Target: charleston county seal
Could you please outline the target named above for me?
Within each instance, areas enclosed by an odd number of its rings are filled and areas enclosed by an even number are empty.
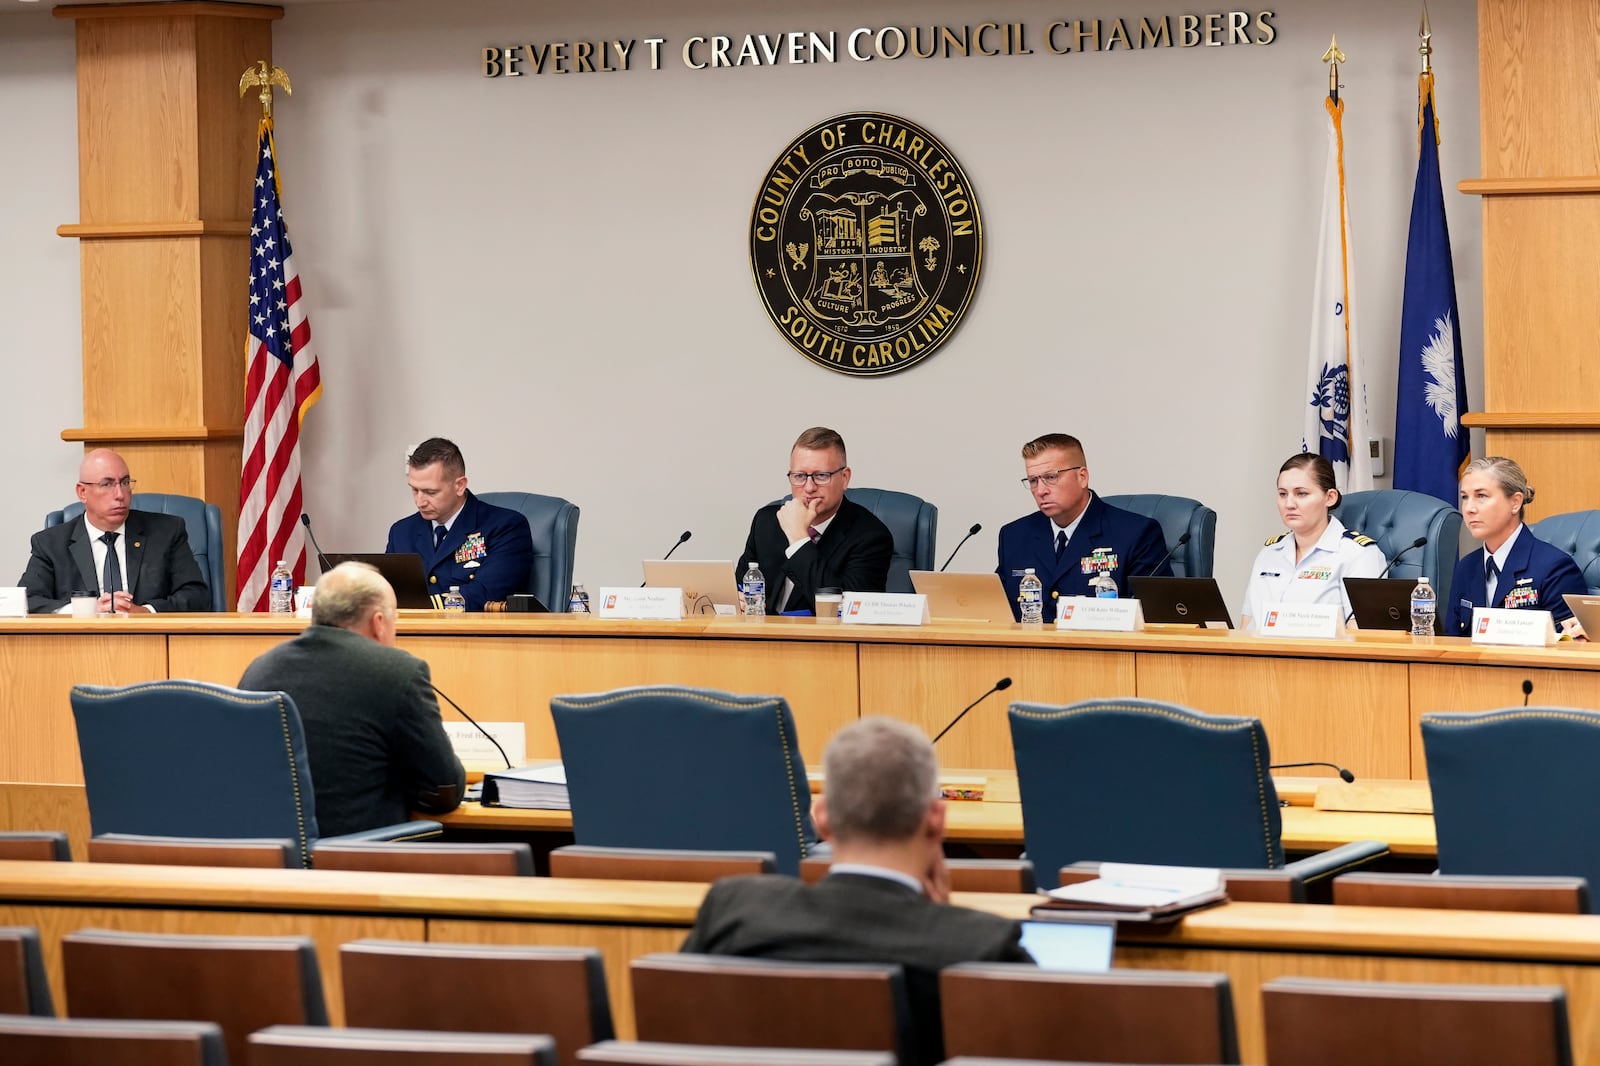
[[[955,332],[976,291],[982,258],[982,229],[976,196],[963,169],[942,143],[915,123],[887,114],[863,112],[834,117],[806,131],[786,148],[765,177],[752,212],[750,246],[755,282],[772,322],[795,349],[822,367],[855,376],[876,376],[902,370],[928,357]]]

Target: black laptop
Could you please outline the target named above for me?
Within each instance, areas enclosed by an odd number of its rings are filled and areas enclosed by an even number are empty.
[[[407,609],[432,609],[434,605],[428,592],[421,556],[415,553],[400,553],[352,554],[328,553],[323,556],[329,569],[346,562],[365,563],[375,568],[388,582],[395,592],[397,607]]]
[[[1411,626],[1410,605],[1411,595],[1417,584],[1416,579],[1378,578],[1360,578],[1348,577],[1343,579],[1344,588],[1352,609],[1352,616],[1357,626],[1362,629],[1396,631],[1409,631]],[[1438,613],[1436,609],[1435,632],[1440,632]]]
[[[1133,594],[1141,603],[1146,623],[1181,624],[1215,628],[1234,628],[1219,587],[1214,578],[1147,576],[1131,578]]]

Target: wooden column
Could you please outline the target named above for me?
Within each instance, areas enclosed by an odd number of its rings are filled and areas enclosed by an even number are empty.
[[[55,16],[76,21],[80,221],[59,227],[60,235],[80,240],[84,427],[63,430],[62,438],[92,447],[114,447],[125,456],[140,490],[200,496],[222,508],[230,603],[234,589],[243,413],[245,323],[250,203],[259,103],[238,97],[239,75],[258,59],[271,60],[271,21],[283,15],[279,7],[194,2],[56,7]]]
[[[1600,506],[1600,320],[1600,137],[1600,0],[1479,0],[1479,33],[1482,178],[1460,183],[1461,191],[1483,196],[1485,386],[1482,410],[1464,418],[1467,425],[1486,427],[1488,452],[1518,458],[1538,492],[1532,518]]]

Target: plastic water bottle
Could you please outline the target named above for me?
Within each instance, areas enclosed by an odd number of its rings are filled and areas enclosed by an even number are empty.
[[[742,579],[741,588],[744,606],[745,617],[763,617],[766,612],[766,582],[763,574],[756,562],[752,561]]]
[[[1096,573],[1095,577],[1089,583],[1094,592],[1095,598],[1105,598],[1116,599],[1119,595],[1117,585],[1109,572],[1103,570]]]
[[[279,560],[272,573],[270,580],[269,609],[272,614],[294,614],[294,577],[292,572],[287,566],[285,561]]]
[[[1021,620],[1024,625],[1042,625],[1043,587],[1033,568],[1027,568],[1019,586],[1019,598]]]
[[[579,583],[572,586],[569,602],[569,613],[578,614],[590,614],[590,602],[589,595],[583,585]]]
[[[459,586],[450,586],[448,591],[442,598],[443,611],[465,613],[466,609],[466,599]]]
[[[1411,594],[1411,633],[1414,637],[1423,636],[1433,636],[1436,613],[1436,595],[1427,576],[1421,576]]]

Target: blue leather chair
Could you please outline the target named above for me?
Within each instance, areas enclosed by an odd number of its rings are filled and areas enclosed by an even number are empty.
[[[1103,496],[1104,503],[1152,518],[1161,526],[1164,540],[1169,551],[1186,532],[1191,538],[1184,546],[1173,552],[1170,562],[1174,575],[1181,577],[1212,577],[1217,514],[1214,510],[1191,498],[1153,494]]]
[[[938,508],[919,497],[898,491],[872,488],[852,488],[845,491],[846,498],[870,511],[888,527],[893,537],[893,552],[885,591],[892,593],[915,593],[909,571],[935,569]],[[773,503],[781,504],[792,497],[786,496]]]
[[[1055,887],[1060,867],[1080,861],[1111,861],[1251,869],[1289,868],[1308,885],[1388,852],[1385,844],[1360,841],[1286,865],[1281,840],[1281,819],[1276,791],[1269,773],[1270,754],[1265,730],[1255,718],[1211,716],[1157,701],[1130,698],[1087,701],[1061,706],[1017,702],[1009,710],[1027,850],[1042,887]]]
[[[185,522],[189,544],[211,593],[211,610],[222,613],[231,609],[226,601],[225,556],[220,510],[218,506],[191,496],[156,493],[136,493],[131,496],[130,505],[133,509],[181,517]],[[49,512],[45,517],[45,528],[53,527],[76,519],[84,510],[82,501],[74,501],[58,511]]]
[[[74,686],[69,697],[75,718],[93,834],[117,833],[151,836],[289,839],[295,843],[297,865],[310,866],[311,847],[318,837],[314,795],[301,720],[292,700],[285,694],[250,692],[192,681],[157,681],[121,687]],[[333,840],[399,840],[438,835],[443,829],[436,821],[416,821],[328,839]]]
[[[1534,535],[1571,555],[1577,564],[1590,594],[1600,594],[1600,511],[1590,510],[1553,515],[1529,526]]]
[[[742,695],[676,686],[645,686],[594,694],[553,697],[551,709],[567,777],[576,844],[610,847],[774,852],[779,871],[797,877],[801,859],[817,847],[810,817],[810,793],[789,706],[782,697]]]
[[[1434,808],[1440,873],[1453,875],[1585,877],[1591,886],[1600,885],[1600,836],[1593,831],[1595,766],[1600,765],[1600,712],[1556,707],[1531,707],[1482,712],[1442,712],[1422,715],[1421,732]]]
[[[0,927],[0,1015],[12,1014],[51,1017],[55,1014],[38,932],[34,927]]]
[[[1388,577],[1414,580],[1425,574],[1434,588],[1441,614],[1448,603],[1454,568],[1458,558],[1462,517],[1456,509],[1430,495],[1405,490],[1372,490],[1345,494],[1335,514],[1347,528],[1356,530],[1374,539],[1387,560],[1393,558],[1420,536],[1427,537],[1427,545],[1406,552],[1390,569]]]
[[[563,498],[522,492],[488,492],[476,494],[480,500],[493,505],[518,511],[527,517],[532,537],[534,560],[528,589],[548,610],[559,613],[567,610],[575,568],[575,556],[580,508]]]

